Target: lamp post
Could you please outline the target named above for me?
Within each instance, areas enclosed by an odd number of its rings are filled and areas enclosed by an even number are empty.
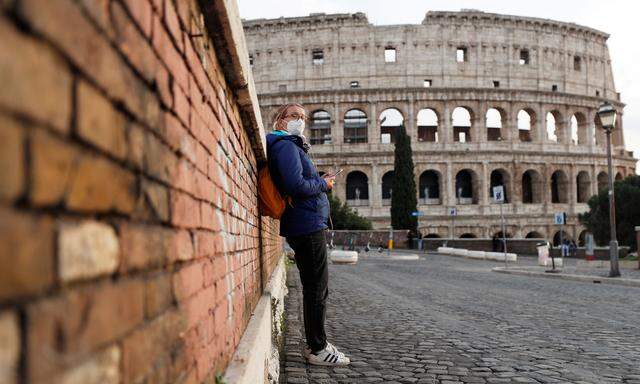
[[[599,108],[597,114],[600,120],[602,127],[605,131],[606,135],[606,142],[608,169],[608,182],[609,188],[608,192],[609,208],[610,230],[610,241],[609,245],[610,259],[610,270],[609,277],[620,277],[618,257],[618,245],[616,232],[615,209],[615,199],[613,183],[612,157],[611,150],[611,134],[614,129],[617,115],[616,110],[611,103],[605,102]]]

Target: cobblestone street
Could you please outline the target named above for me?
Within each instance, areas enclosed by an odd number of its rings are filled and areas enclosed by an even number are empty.
[[[372,382],[395,383],[640,383],[640,328],[638,316],[640,308],[640,289],[617,286],[524,277],[489,272],[496,263],[445,257],[430,254],[415,261],[390,261],[361,258],[357,265],[330,265],[330,274],[327,330],[330,341],[352,358],[349,367],[335,368],[308,366],[301,357],[304,335],[302,322],[301,289],[295,265],[289,266],[288,283],[290,291],[286,304],[286,343],[282,379],[282,383],[363,383]]]

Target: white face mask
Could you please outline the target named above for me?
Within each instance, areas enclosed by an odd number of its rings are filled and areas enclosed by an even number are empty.
[[[287,130],[291,135],[302,136],[303,133],[305,128],[305,124],[304,120],[300,119],[296,120],[292,120],[287,122]]]

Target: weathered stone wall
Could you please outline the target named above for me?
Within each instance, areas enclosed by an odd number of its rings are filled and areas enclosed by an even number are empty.
[[[499,207],[491,201],[492,173],[500,174],[509,201],[503,207],[507,231],[514,238],[529,236],[552,238],[560,229],[553,225],[553,213],[568,213],[567,235],[575,240],[585,235],[576,215],[587,210],[586,200],[603,186],[607,176],[605,136],[596,119],[597,107],[606,100],[614,104],[620,114],[613,136],[615,178],[634,174],[637,160],[623,147],[623,105],[615,90],[605,33],[586,27],[551,20],[464,11],[460,12],[429,12],[421,25],[374,26],[361,14],[312,15],[307,17],[244,21],[265,126],[269,126],[276,109],[284,102],[301,102],[311,115],[317,111],[326,111],[330,117],[327,139],[315,143],[312,152],[319,169],[324,172],[343,168],[333,192],[372,220],[376,229],[389,226],[389,199],[383,199],[382,177],[393,168],[393,145],[381,141],[383,110],[396,109],[412,139],[416,184],[421,190],[421,177],[427,170],[437,173],[437,197],[425,201],[423,192],[419,191],[420,228],[423,233],[450,237],[451,220],[447,213],[448,207],[458,206],[454,237],[469,235],[488,238],[501,230]],[[366,143],[351,143],[345,132],[345,113],[357,108],[366,114]],[[358,201],[346,198],[350,174],[356,170],[365,174],[368,199]],[[437,140],[427,139],[420,131],[419,113],[428,108],[436,114]],[[462,143],[457,137],[452,114],[460,106],[470,114],[469,133]],[[473,193],[468,199],[457,197],[456,177],[465,170],[470,174]],[[502,127],[494,130],[485,117],[489,109],[497,109]],[[385,48],[396,49],[396,62],[385,62]],[[547,119],[550,114],[555,118],[555,138],[548,133]],[[456,50],[461,47],[467,50],[467,61],[457,63]],[[313,63],[313,50],[323,50],[323,63]],[[530,117],[529,129],[522,129],[521,110]],[[528,63],[520,64],[522,50],[528,51]],[[311,119],[306,135],[312,138],[314,123]],[[551,193],[555,179],[559,196]],[[358,88],[350,88],[350,81],[359,81]],[[425,79],[432,80],[429,88],[422,86]],[[574,67],[574,57],[580,61],[579,67]]]
[[[213,382],[215,374],[223,372],[238,343],[253,309],[282,253],[276,222],[259,216],[256,193],[257,164],[264,159],[263,129],[246,57],[242,32],[234,3],[207,1],[204,16],[196,0],[124,0],[72,1],[9,0],[0,2],[0,267],[0,383],[154,383]]]

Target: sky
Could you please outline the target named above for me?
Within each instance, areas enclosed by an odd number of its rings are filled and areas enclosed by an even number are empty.
[[[389,1],[371,0],[238,0],[240,16],[245,19],[305,16],[315,12],[334,13],[348,13],[363,12],[367,14],[369,22],[378,25],[401,24],[420,24],[427,11],[458,11],[462,9],[475,9],[486,12],[553,19],[558,21],[571,22],[600,30],[610,34],[608,42],[617,92],[621,92],[621,99],[626,105],[623,118],[626,148],[633,151],[636,158],[640,158],[640,41],[640,26],[637,16],[640,12],[640,2],[616,0],[601,1],[587,0],[576,1],[540,0],[533,1],[511,0],[438,0],[434,1],[402,0]],[[636,169],[640,175],[640,166]]]

